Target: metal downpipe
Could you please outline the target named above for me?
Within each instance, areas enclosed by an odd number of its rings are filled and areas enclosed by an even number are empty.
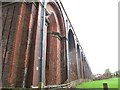
[[[44,63],[45,58],[44,55],[45,49],[44,51],[44,46],[45,40],[44,42],[45,38],[45,10],[46,4],[45,0],[43,0],[42,3],[43,4],[42,7],[42,12],[41,10],[42,15],[41,19],[42,23],[41,21],[42,25],[41,30],[41,48],[40,53],[41,51],[40,60],[40,68],[39,66],[40,70],[40,75],[39,88],[43,88],[44,86],[44,72],[46,72],[42,69],[44,69],[44,65],[45,61]],[[39,9],[41,5],[39,3]]]

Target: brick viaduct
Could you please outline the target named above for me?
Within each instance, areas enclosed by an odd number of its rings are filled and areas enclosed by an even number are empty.
[[[3,2],[2,5],[2,73],[2,87],[25,87],[38,86],[41,82],[41,85],[45,86],[48,85],[56,85],[77,80],[86,79],[91,79],[92,73],[82,48],[76,35],[69,19],[67,15],[61,2],[57,0],[57,2],[53,0],[54,1],[47,2],[41,3],[43,2],[37,3],[39,2],[13,2],[7,3]]]

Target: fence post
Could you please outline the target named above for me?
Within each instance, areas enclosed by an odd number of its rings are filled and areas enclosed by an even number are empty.
[[[108,90],[108,86],[107,83],[103,83],[103,90]]]

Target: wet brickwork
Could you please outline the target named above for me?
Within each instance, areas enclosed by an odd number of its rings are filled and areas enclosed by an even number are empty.
[[[14,2],[2,3],[2,57],[2,87],[15,87],[24,88],[39,87],[39,85],[43,85],[44,87],[50,85],[58,85],[68,83],[77,80],[87,79],[91,79],[92,73],[88,63],[86,57],[74,31],[73,27],[70,27],[71,23],[67,15],[61,2],[55,2],[54,0],[51,2],[47,2],[45,8],[47,9],[43,9],[43,5],[42,2],[38,3],[39,2]],[[43,13],[44,10],[45,16]],[[45,24],[44,26],[43,28],[43,24]],[[43,31],[44,29],[44,33],[42,33]]]
[[[2,50],[3,56],[2,54],[3,58],[2,60],[3,60],[2,74],[3,84],[4,82],[3,86],[6,85],[4,86],[9,86],[10,84],[10,78],[11,72],[10,72],[12,65],[11,67],[13,54],[14,50],[14,46],[15,36],[17,26],[16,24],[18,21],[19,13],[19,9],[21,4],[14,4],[7,6],[3,7],[2,12],[3,12],[2,15],[3,15],[2,22],[3,27],[2,31],[3,29],[2,34],[2,48],[3,52]]]

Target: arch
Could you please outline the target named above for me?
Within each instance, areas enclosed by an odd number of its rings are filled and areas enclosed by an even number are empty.
[[[88,64],[86,58],[87,57],[84,57],[84,61],[85,73],[85,79],[88,79],[88,73],[89,75],[88,70]]]
[[[77,79],[78,78],[77,73],[77,66],[76,57],[76,53],[75,42],[73,33],[71,29],[70,29],[68,33],[68,37],[69,51],[70,65],[70,82],[72,79],[72,81]]]
[[[84,63],[85,71],[84,69],[85,73],[85,79],[87,79],[87,65],[85,57],[84,58]]]
[[[86,77],[88,80],[89,76],[89,70],[87,60],[86,62]]]
[[[81,55],[80,57],[81,53],[80,55],[80,49],[78,43],[77,45],[77,49],[78,61],[79,66],[80,78],[82,78],[82,68],[81,59]]]
[[[83,57],[82,61],[83,67],[83,78],[86,79],[86,74],[87,76],[86,71],[86,59],[84,58],[86,58],[83,54],[82,52],[82,57]]]
[[[64,18],[61,10],[59,4],[57,2],[48,2],[46,8],[47,8],[47,10],[48,10],[48,8],[49,8],[49,10],[51,10],[51,11],[48,11],[48,12],[53,12],[57,20],[57,19],[60,26],[59,26],[60,28],[59,29],[60,29],[60,33],[61,33],[61,35],[66,36],[65,23],[64,23]],[[49,6],[51,6],[49,7]],[[51,9],[50,8],[51,7]],[[51,9],[52,9],[52,10]]]
[[[82,51],[81,54],[81,70],[83,74],[82,75],[83,80],[85,77],[85,73],[84,60],[84,56]]]
[[[65,37],[65,30],[62,14],[59,8],[55,2],[48,2],[46,8],[49,13],[49,15],[47,17],[50,22],[48,25],[47,30],[47,38],[46,53],[46,57],[45,74],[45,83],[46,85],[59,84],[64,83],[67,79],[67,67],[66,50],[66,44],[65,40],[66,41],[64,37]]]

